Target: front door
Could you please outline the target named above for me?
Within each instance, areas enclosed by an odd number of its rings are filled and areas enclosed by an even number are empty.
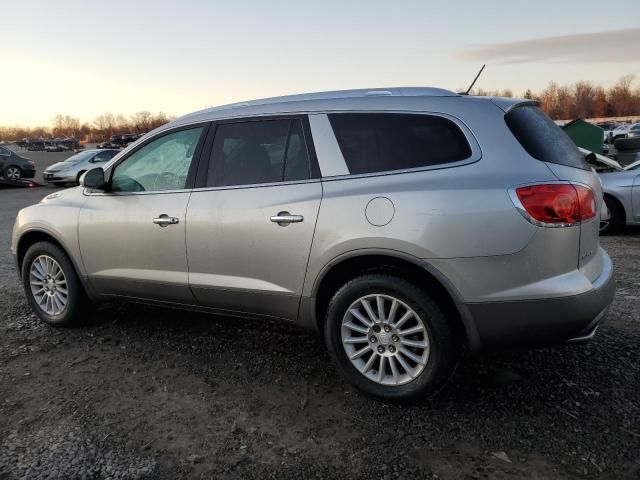
[[[200,126],[167,133],[142,145],[113,167],[109,186],[105,192],[89,192],[79,218],[79,239],[82,259],[91,284],[101,294],[185,303],[193,303],[193,297],[189,290],[185,232],[186,209],[191,191],[189,181],[204,128]]]
[[[211,151],[206,187],[194,190],[190,200],[187,215],[187,245],[190,283],[193,293],[201,304],[221,310],[273,316],[289,319],[296,319],[322,193],[322,186],[310,162],[313,153],[301,118],[280,118],[236,122],[217,125]]]

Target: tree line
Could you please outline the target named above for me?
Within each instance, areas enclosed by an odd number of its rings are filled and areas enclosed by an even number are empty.
[[[553,81],[541,92],[535,93],[529,89],[522,94],[523,98],[538,100],[542,110],[555,120],[569,120],[577,118],[597,118],[635,116],[640,115],[640,85],[634,86],[634,75],[626,75],[619,79],[616,84],[608,88],[585,81],[580,81],[570,85],[560,85]],[[487,90],[479,89],[470,93],[474,95],[513,97],[513,91],[509,89],[503,90]]]
[[[542,110],[555,120],[568,120],[576,118],[597,118],[635,116],[640,115],[640,85],[634,85],[634,75],[625,75],[616,84],[608,89],[584,80],[568,85],[560,85],[553,81],[541,92],[535,93],[528,89],[520,96],[539,101]],[[121,114],[115,115],[109,112],[99,115],[90,123],[82,122],[77,118],[66,115],[58,114],[53,118],[50,126],[22,127],[18,126],[12,127],[0,126],[0,140],[19,140],[23,138],[56,137],[74,137],[79,140],[103,141],[114,135],[129,133],[144,133],[168,122],[174,118],[162,112],[154,114],[148,111],[141,111],[127,117]],[[487,90],[480,88],[470,92],[472,95],[514,97],[514,93],[511,89],[497,90]]]
[[[170,121],[174,118],[161,112],[155,114],[148,111],[141,111],[129,116],[121,114],[115,115],[109,112],[99,115],[90,123],[82,122],[77,118],[68,115],[58,114],[54,116],[50,126],[23,127],[19,126],[0,126],[0,140],[12,141],[27,138],[54,137],[74,137],[79,140],[87,139],[93,141],[100,141],[108,139],[111,135],[119,135],[129,133],[145,133]]]

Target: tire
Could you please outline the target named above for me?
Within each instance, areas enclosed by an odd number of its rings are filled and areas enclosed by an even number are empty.
[[[329,303],[324,330],[326,344],[331,355],[342,373],[353,386],[367,394],[380,399],[405,403],[412,403],[434,395],[442,388],[453,373],[460,357],[460,345],[451,326],[438,306],[428,295],[413,284],[395,276],[382,274],[367,274],[351,280],[339,289]],[[374,323],[368,328],[355,316],[349,313],[355,307],[368,320],[366,309],[362,300],[369,300],[375,319],[378,314],[377,298],[382,296],[384,316],[390,318],[394,299],[397,305],[393,322]],[[426,339],[428,348],[416,348],[401,344],[400,340],[421,344]],[[349,357],[365,349],[369,345],[369,349],[353,362]],[[417,315],[405,321],[401,321],[410,308]],[[405,354],[407,350],[424,363],[420,364]],[[404,332],[421,328],[421,332],[409,335]],[[375,332],[380,325],[391,330]],[[382,357],[386,358],[380,375],[380,365]],[[401,362],[416,374],[412,376]],[[381,347],[385,351],[381,356],[377,352]],[[354,325],[361,328],[357,331],[351,329]],[[360,342],[353,341],[354,334]],[[345,338],[350,341],[343,344]],[[369,340],[375,337],[375,342]]]
[[[622,230],[626,223],[624,210],[621,204],[611,196],[605,195],[604,200],[611,216],[607,222],[600,221],[600,235],[606,236],[607,235],[612,235],[618,233]]]
[[[19,182],[22,177],[23,173],[21,168],[15,165],[10,165],[5,168],[3,175],[5,179],[14,182]]]
[[[50,242],[44,241],[33,244],[27,251],[24,257],[21,270],[24,290],[29,303],[36,314],[43,322],[56,327],[65,327],[78,323],[88,310],[89,302],[75,270],[67,255],[57,246]],[[47,259],[52,259],[62,272],[62,277],[58,276],[58,282],[62,278],[65,283],[55,284],[55,292],[51,295],[45,291],[37,300],[34,290],[40,285],[32,285],[31,281],[42,282],[46,281],[46,273],[56,273],[55,266],[50,269],[46,268],[54,264]],[[66,300],[62,308],[58,308],[63,297],[64,286],[66,286]],[[53,285],[48,282],[49,293]],[[47,296],[51,298],[43,300]],[[35,267],[34,263],[39,263]]]
[[[617,139],[614,143],[615,148],[619,151],[627,151],[631,152],[636,151],[640,151],[640,138],[633,137],[631,138],[623,138]]]
[[[83,174],[87,172],[85,171],[80,171],[77,175],[75,185],[80,185],[80,179]]]

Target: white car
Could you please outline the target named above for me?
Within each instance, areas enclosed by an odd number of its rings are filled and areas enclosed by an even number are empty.
[[[617,126],[610,134],[609,139],[610,143],[612,143],[617,139],[622,138],[626,138],[630,129],[633,125],[629,123],[625,123]]]
[[[627,137],[630,138],[640,138],[640,123],[636,123],[632,125],[631,125],[628,131],[627,132]]]

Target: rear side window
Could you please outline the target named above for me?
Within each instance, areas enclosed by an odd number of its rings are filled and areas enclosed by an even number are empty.
[[[310,163],[300,119],[284,119],[282,120],[267,120],[222,124],[217,127],[213,145],[207,182],[207,186],[230,186],[306,180],[310,178]]]
[[[351,174],[362,174],[432,166],[465,160],[471,156],[471,148],[465,136],[458,126],[450,120],[440,116],[411,114],[390,114],[347,113],[343,114],[330,114],[329,118],[347,166]]]
[[[538,160],[581,169],[591,170],[583,155],[568,135],[537,107],[529,106],[521,106],[513,109],[504,116],[508,127],[519,142],[530,155]]]

